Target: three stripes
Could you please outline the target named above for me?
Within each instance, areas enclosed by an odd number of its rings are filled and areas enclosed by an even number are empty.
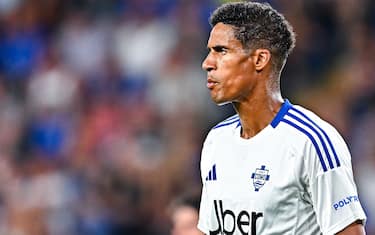
[[[211,167],[213,168],[209,171],[208,175],[205,180],[208,181],[215,181],[217,180],[216,173],[216,164],[215,164]]]
[[[293,127],[299,131],[305,134],[310,139],[316,150],[322,167],[324,172],[328,171],[328,167],[331,169],[336,167],[340,167],[341,164],[334,147],[329,137],[325,131],[315,122],[305,114],[301,111],[292,106],[288,110],[280,121],[285,123]],[[328,166],[327,165],[327,160],[328,162]]]
[[[240,119],[238,115],[233,115],[235,116],[232,116],[221,122],[212,128],[214,129],[225,126],[230,125],[236,123],[240,124],[238,123],[240,123]]]

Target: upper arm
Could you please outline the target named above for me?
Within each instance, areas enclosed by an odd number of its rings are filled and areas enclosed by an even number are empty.
[[[361,222],[362,221],[355,221],[357,222],[353,223],[345,228],[341,231],[336,234],[338,235],[365,235],[366,233],[364,227]]]
[[[323,169],[320,161],[315,151],[311,151],[310,155],[311,159],[308,165],[308,169],[310,169],[310,181],[309,186],[312,201],[319,225],[323,234],[332,234],[336,233],[341,235],[344,234],[363,234],[363,225],[355,222],[358,221],[365,223],[366,217],[361,205],[358,195],[353,175],[351,161],[351,156],[346,144],[340,135],[334,130],[330,128],[324,128],[327,132],[327,136],[333,147],[329,155],[322,155],[326,163],[327,169]],[[337,153],[338,164],[331,168],[328,163],[329,157],[335,163],[336,155]],[[324,148],[321,148],[321,152],[324,153]]]

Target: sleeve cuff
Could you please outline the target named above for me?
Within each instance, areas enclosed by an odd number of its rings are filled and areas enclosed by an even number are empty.
[[[362,221],[363,226],[365,226],[366,220],[366,216],[364,215],[354,215],[350,217],[349,217],[334,225],[329,228],[325,231],[323,231],[323,234],[325,235],[329,235],[336,234],[344,229],[348,226],[355,222],[355,221],[360,220]]]

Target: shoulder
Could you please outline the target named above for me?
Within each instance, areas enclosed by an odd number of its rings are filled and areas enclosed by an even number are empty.
[[[332,126],[322,119],[317,115],[313,112],[301,106],[292,104],[286,99],[285,102],[274,119],[271,123],[272,127],[280,131],[289,131],[291,135],[302,135],[306,137],[311,139],[310,136],[310,132],[314,132],[319,131],[323,129],[332,129]]]
[[[212,143],[219,141],[224,141],[233,130],[240,126],[240,119],[238,115],[237,114],[229,117],[213,126],[208,133],[206,137],[203,145],[204,149],[210,147],[208,146],[212,146]]]
[[[210,131],[220,129],[222,130],[224,128],[229,128],[235,126],[233,127],[238,127],[239,123],[240,123],[240,119],[238,114],[236,114],[229,117],[215,125]]]
[[[232,130],[240,126],[240,119],[238,114],[235,114],[218,123],[211,128],[208,134],[206,139],[215,138],[216,138],[226,133],[228,133],[228,131]]]
[[[346,143],[336,129],[329,123],[321,118],[313,112],[299,105],[292,105],[286,113],[281,121],[283,124],[282,126],[294,134],[296,141],[303,139],[304,143],[303,151],[308,155],[318,156],[311,159],[310,158],[304,159],[311,162],[324,172],[340,167],[343,161],[347,162],[349,160],[350,156]]]
[[[288,109],[283,116],[279,121],[284,127],[294,133],[299,133],[296,135],[301,135],[314,142],[316,138],[320,139],[321,138],[335,138],[338,136],[340,136],[335,128],[329,123],[323,119],[313,112],[301,106],[297,105],[290,105]]]

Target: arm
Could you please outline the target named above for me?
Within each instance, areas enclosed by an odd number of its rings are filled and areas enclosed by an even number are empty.
[[[327,168],[325,171],[323,168],[321,162],[318,157],[313,157],[315,153],[310,150],[310,158],[307,158],[307,172],[310,168],[309,175],[309,189],[317,218],[318,223],[323,234],[356,235],[364,235],[365,233],[363,224],[366,222],[366,216],[361,205],[355,183],[352,170],[351,157],[349,150],[345,142],[336,130],[330,126],[323,126],[330,143],[325,147],[333,149],[331,153],[326,154],[324,148],[322,152]],[[331,157],[333,168],[328,163]]]
[[[365,232],[364,226],[363,226],[361,221],[356,221],[347,227],[343,230],[336,234],[339,235],[363,235],[367,234]]]

